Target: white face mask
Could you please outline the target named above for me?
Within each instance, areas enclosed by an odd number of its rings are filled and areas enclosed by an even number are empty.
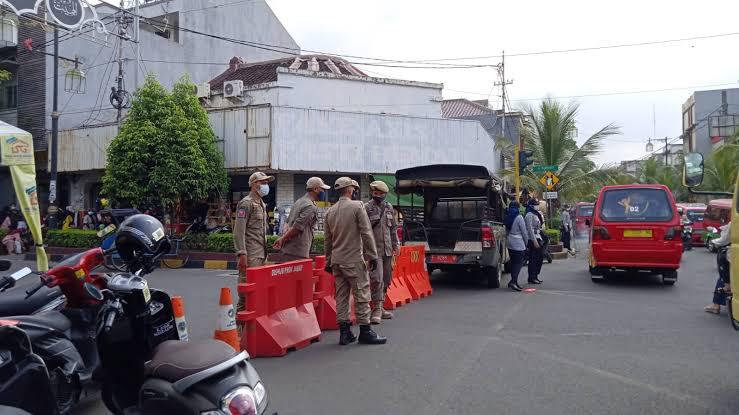
[[[534,210],[539,211],[540,211],[540,207],[539,205],[535,205],[534,208]]]
[[[269,194],[270,188],[269,190],[269,185],[265,184],[261,184],[258,190],[258,194],[262,197],[264,197]]]

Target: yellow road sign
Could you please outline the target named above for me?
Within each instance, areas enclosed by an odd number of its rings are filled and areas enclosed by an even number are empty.
[[[559,179],[553,172],[549,171],[548,171],[540,178],[539,182],[546,187],[547,190],[552,190],[555,186],[560,180]]]

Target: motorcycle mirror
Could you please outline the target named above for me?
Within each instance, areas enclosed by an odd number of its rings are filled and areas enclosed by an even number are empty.
[[[0,271],[5,271],[11,268],[11,262],[8,260],[0,260]]]
[[[90,283],[84,283],[84,288],[87,294],[92,298],[96,300],[101,301],[104,299],[104,296],[100,289],[99,289],[94,285]]]

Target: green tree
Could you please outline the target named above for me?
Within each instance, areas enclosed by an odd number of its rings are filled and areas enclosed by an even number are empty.
[[[677,201],[689,201],[689,196],[688,190],[682,184],[682,168],[683,163],[681,159],[676,166],[667,166],[657,157],[653,157],[643,162],[637,174],[638,182],[644,184],[662,184],[668,187],[672,192]]]
[[[732,192],[739,168],[739,132],[730,138],[720,147],[715,150],[705,158],[705,168],[704,181],[700,189],[705,190]]]
[[[175,86],[176,94],[171,94],[150,74],[140,89],[135,92],[131,108],[120,132],[108,148],[106,172],[103,178],[103,194],[119,204],[135,206],[152,205],[161,206],[177,214],[185,202],[204,199],[211,192],[223,190],[227,183],[221,155],[215,146],[213,133],[202,110],[198,111],[192,106],[192,101],[184,90],[190,82],[185,79]]]
[[[614,169],[596,165],[592,158],[601,151],[604,141],[609,137],[620,133],[620,128],[610,123],[594,133],[579,146],[575,140],[577,132],[576,128],[579,105],[575,103],[563,104],[553,99],[549,98],[540,103],[538,107],[524,107],[525,116],[521,134],[526,150],[533,150],[533,157],[537,165],[556,165],[560,168],[556,173],[561,180],[558,186],[561,199],[571,201],[593,199],[601,187],[614,181]],[[522,178],[522,186],[531,189],[542,189],[541,185],[538,181],[540,175],[528,171]],[[513,146],[501,146],[500,148],[508,160],[513,161]],[[514,171],[508,170],[503,173],[512,179]]]

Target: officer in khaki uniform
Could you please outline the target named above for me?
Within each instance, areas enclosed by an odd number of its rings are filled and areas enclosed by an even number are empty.
[[[287,231],[272,245],[276,249],[280,249],[281,253],[281,262],[293,261],[302,259],[306,259],[310,257],[310,251],[313,241],[313,228],[317,221],[318,209],[315,202],[321,199],[326,190],[330,189],[330,186],[326,185],[320,177],[311,177],[306,184],[306,194],[295,202],[290,212],[287,222]]]
[[[340,177],[335,183],[334,187],[340,194],[340,200],[327,211],[324,224],[325,250],[328,271],[332,272],[335,278],[337,317],[340,329],[340,345],[347,345],[357,340],[351,330],[351,323],[349,315],[349,304],[350,296],[353,292],[355,303],[355,312],[360,329],[359,342],[366,344],[384,344],[388,339],[379,336],[371,329],[370,322],[371,309],[369,303],[371,296],[369,278],[365,258],[369,263],[369,269],[374,270],[377,266],[377,253],[370,223],[362,202],[351,200],[353,191],[360,187],[357,182],[347,177]]]
[[[399,243],[397,235],[397,226],[392,205],[385,200],[386,196],[389,191],[388,185],[381,181],[375,181],[370,184],[372,199],[364,205],[371,224],[378,255],[378,267],[370,273],[370,284],[374,308],[371,315],[371,324],[380,324],[381,319],[391,319],[394,315],[383,308],[386,292],[392,280],[392,270],[393,256],[399,255]]]
[[[256,267],[264,265],[267,255],[266,235],[267,229],[267,218],[266,206],[262,199],[270,192],[268,183],[274,180],[274,176],[269,176],[262,172],[256,172],[249,177],[250,193],[237,204],[236,217],[233,235],[235,248],[238,261],[239,283],[246,283],[246,268]],[[237,311],[242,311],[245,307],[243,297],[239,296]]]

